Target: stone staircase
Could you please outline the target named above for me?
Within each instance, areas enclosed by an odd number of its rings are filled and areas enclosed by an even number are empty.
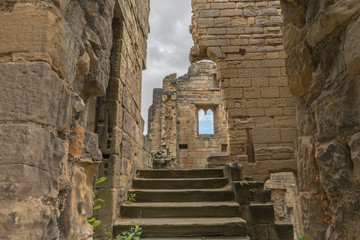
[[[259,211],[265,213],[265,217],[256,216],[261,221],[259,223],[265,228],[269,226],[269,206],[271,206],[270,216],[273,212],[272,205],[256,204],[247,209],[247,213],[243,213],[244,211],[235,200],[235,196],[233,188],[229,182],[228,177],[225,177],[223,169],[193,169],[191,170],[138,170],[136,176],[133,180],[133,189],[129,190],[129,194],[135,194],[136,201],[123,203],[121,207],[121,217],[115,221],[113,230],[115,236],[128,229],[132,225],[139,224],[143,229],[142,238],[151,240],[170,239],[176,240],[187,239],[230,239],[245,240],[250,239],[247,235],[254,235],[253,229],[246,225],[248,220],[240,217],[244,215],[247,219],[252,213],[259,214]],[[267,238],[270,240],[293,240],[290,238]],[[263,240],[268,239],[259,237],[255,239]],[[274,226],[273,216],[270,220]]]

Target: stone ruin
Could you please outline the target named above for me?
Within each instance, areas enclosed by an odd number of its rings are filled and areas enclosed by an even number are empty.
[[[281,41],[283,23],[279,1],[200,1],[192,1],[193,11],[193,22],[190,30],[195,44],[190,53],[190,61],[195,62],[199,60],[206,59],[214,61],[217,67],[217,78],[220,84],[221,93],[227,121],[227,129],[229,153],[229,158],[240,162],[245,172],[258,180],[264,181],[269,176],[269,171],[296,170],[296,165],[294,154],[294,140],[297,136],[296,125],[296,100],[290,93],[285,67],[285,61],[286,55]]]
[[[99,233],[112,226],[114,220],[119,214],[119,204],[126,196],[136,169],[152,168],[150,141],[142,135],[144,123],[140,115],[141,72],[146,66],[149,1],[115,0],[99,1],[61,0],[37,1],[1,0],[0,6],[0,204],[0,239],[92,239],[93,230],[86,220],[93,215],[92,185],[94,172],[109,178],[98,190],[107,203],[95,216],[103,221]],[[360,182],[359,86],[360,78],[360,2],[356,0],[267,0],[192,0],[193,22],[191,28],[194,44],[189,57],[192,63],[205,59],[216,62],[216,78],[219,83],[221,102],[210,103],[224,108],[219,113],[224,114],[226,139],[214,139],[216,155],[223,145],[227,145],[225,160],[240,162],[246,175],[265,181],[272,174],[291,172],[296,174],[299,189],[302,232],[311,239],[344,240],[357,239],[360,234]],[[204,160],[189,160],[190,148],[186,138],[191,131],[196,135],[196,129],[192,128],[178,141],[170,134],[162,146],[161,136],[155,144],[180,166],[198,167],[204,165]],[[170,99],[159,90],[158,94],[168,100],[165,110],[171,115],[175,95],[169,93]],[[169,91],[178,94],[176,77],[171,75],[168,84],[163,86]],[[178,133],[175,117],[168,123],[172,128],[171,133]],[[179,88],[179,95],[190,96],[187,88]],[[178,149],[180,144],[188,144],[188,149]],[[190,108],[184,110],[192,114],[197,112]],[[280,193],[273,198],[284,199]],[[194,156],[202,156],[194,151]]]
[[[224,111],[221,101],[220,91],[218,82],[216,78],[216,67],[214,63],[206,62],[200,62],[190,66],[187,74],[178,78],[173,74],[163,78],[163,89],[154,89],[153,100],[153,104],[149,109],[149,117],[148,136],[152,143],[151,148],[154,153],[162,151],[174,167],[183,168],[205,168],[207,158],[211,156],[226,156],[227,150],[226,125]],[[201,109],[212,110],[213,114],[213,120],[214,134],[199,134],[199,112]]]
[[[141,72],[146,66],[149,2],[119,1],[110,0],[84,1],[76,0],[30,1],[1,0],[0,5],[0,196],[0,239],[92,239],[93,227],[86,222],[93,214],[93,178],[95,171],[100,176],[107,176],[108,180],[98,187],[98,197],[106,200],[101,211],[94,211],[95,217],[104,221],[97,229],[101,235],[105,229],[110,228],[119,211],[119,202],[126,198],[131,178],[137,168],[148,168],[152,166],[150,151],[150,142],[143,136],[144,122],[140,116],[141,100]]]
[[[318,0],[253,0],[192,0],[193,22],[191,30],[195,44],[190,55],[190,60],[194,62],[203,59],[213,60],[217,65],[217,76],[219,81],[226,114],[230,156],[248,153],[251,141],[245,129],[250,129],[256,133],[257,123],[263,128],[264,140],[268,141],[268,137],[289,143],[295,138],[295,151],[302,217],[303,231],[311,239],[357,239],[360,235],[358,226],[360,205],[359,164],[359,109],[360,47],[359,43],[360,5],[359,0],[342,0],[338,1]],[[254,146],[255,154],[264,145]],[[273,132],[274,124],[279,128],[280,132]],[[278,171],[270,166],[266,166],[266,170]],[[294,162],[287,161],[293,169]],[[283,116],[280,121],[275,121],[279,116]],[[280,155],[292,153],[282,151]],[[255,169],[255,173],[263,169]],[[248,97],[253,100],[247,102]],[[260,118],[265,115],[270,117]]]

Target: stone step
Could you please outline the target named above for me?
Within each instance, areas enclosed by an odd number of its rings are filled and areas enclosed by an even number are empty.
[[[132,187],[136,189],[204,189],[217,188],[221,188],[227,185],[229,179],[222,177],[217,178],[155,178],[134,178],[132,183]]]
[[[137,177],[142,178],[209,178],[220,177],[224,177],[224,174],[222,169],[176,169],[172,170],[164,169],[157,169],[153,170],[137,170]]]
[[[202,217],[200,218],[209,217],[239,217],[239,205],[235,202],[172,202],[150,203],[135,203],[132,202],[121,205],[121,216],[128,218],[138,218],[136,217],[145,218],[187,218]]]
[[[156,189],[146,190],[133,190],[128,191],[129,194],[135,194],[135,198],[136,202],[190,202],[213,201],[234,201],[234,193],[232,189],[178,189],[180,190],[174,189],[168,189],[160,190]]]
[[[252,220],[254,223],[261,224],[274,223],[275,221],[274,208],[272,204],[251,204],[249,209]]]
[[[281,240],[290,240],[294,239],[293,226],[292,224],[286,223],[276,222],[275,227],[276,225],[276,230],[277,234]]]
[[[116,219],[114,226],[114,235],[116,236],[122,232],[129,229],[131,225],[138,224],[143,230],[142,237],[174,237],[219,236],[238,236],[247,237],[246,221],[241,218],[235,218],[160,218],[124,219]]]

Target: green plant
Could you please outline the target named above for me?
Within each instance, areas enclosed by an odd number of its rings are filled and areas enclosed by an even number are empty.
[[[297,240],[310,240],[304,235]]]
[[[128,195],[128,201],[131,202],[135,202],[136,200],[136,194],[130,193]]]
[[[108,239],[112,239],[112,234],[110,230],[105,230],[104,233],[105,238]]]
[[[142,233],[142,229],[137,223],[134,227],[134,225],[131,226],[129,231],[124,231],[119,235],[117,237],[118,240],[140,240],[141,238]]]
[[[97,210],[101,208],[100,202],[101,203],[105,202],[103,201],[105,200],[98,198],[97,200],[96,198],[97,190],[97,185],[107,180],[107,178],[106,177],[102,177],[98,178],[96,174],[94,174],[95,178],[95,182],[93,188],[93,192],[95,200],[94,201],[94,205],[93,210]],[[94,217],[91,218],[86,221],[91,224],[94,228],[98,226],[102,223],[100,220],[98,220]]]

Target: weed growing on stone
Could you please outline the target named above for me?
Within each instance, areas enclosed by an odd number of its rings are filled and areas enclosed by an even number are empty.
[[[128,202],[135,202],[136,200],[136,194],[133,194],[129,193],[128,196]]]
[[[113,239],[112,238],[112,234],[110,230],[105,230],[104,233],[105,238],[109,240]]]
[[[141,238],[142,232],[142,228],[137,224],[131,226],[129,231],[124,231],[119,235],[117,237],[118,240],[140,240]]]
[[[106,177],[102,177],[98,178],[96,174],[94,174],[95,178],[95,183],[93,187],[93,192],[95,200],[94,201],[94,205],[93,210],[97,210],[101,208],[100,202],[101,203],[105,202],[104,201],[103,199],[97,198],[96,197],[97,191],[96,189],[98,184],[99,184],[107,180],[107,178]],[[86,221],[91,224],[94,228],[98,226],[102,223],[100,220],[98,220],[94,217],[91,218]]]
[[[299,240],[310,240],[305,236],[303,236],[298,239]]]

